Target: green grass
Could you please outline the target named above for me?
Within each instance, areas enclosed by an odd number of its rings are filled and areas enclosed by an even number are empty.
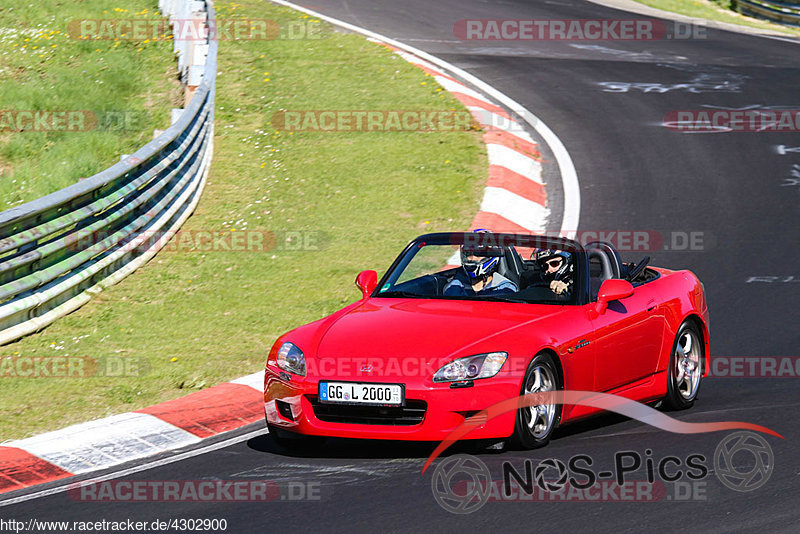
[[[733,10],[731,0],[635,0],[638,2],[648,6],[689,16],[711,20],[741,25],[764,30],[770,30],[784,33],[795,36],[800,36],[800,29],[793,28],[743,15]]]
[[[182,106],[182,94],[176,72],[176,64],[169,36],[153,41],[79,39],[76,32],[70,33],[70,21],[89,19],[159,19],[156,0],[125,0],[114,10],[106,0],[61,1],[51,0],[3,0],[0,4],[0,111],[91,111],[99,120],[98,127],[85,131],[17,131],[17,124],[0,121],[0,210],[43,196],[92,175],[117,162],[121,154],[132,152],[152,139],[154,128],[164,128],[170,124],[170,108]]]
[[[467,229],[476,210],[487,173],[485,150],[477,132],[279,132],[270,125],[270,117],[279,110],[461,110],[465,109],[422,72],[387,50],[356,35],[328,31],[318,40],[228,41],[220,42],[215,151],[209,182],[195,214],[184,224],[184,231],[208,231],[303,232],[320,243],[316,250],[289,251],[283,242],[268,252],[167,250],[119,284],[102,293],[83,308],[34,335],[0,348],[3,356],[79,356],[135,359],[149,372],[139,377],[66,379],[0,379],[0,439],[18,438],[83,420],[136,409],[259,370],[275,338],[288,329],[321,318],[361,296],[352,281],[361,269],[384,270],[410,239],[423,232]],[[277,19],[282,25],[307,18],[293,11],[254,0],[217,4],[219,15]]]

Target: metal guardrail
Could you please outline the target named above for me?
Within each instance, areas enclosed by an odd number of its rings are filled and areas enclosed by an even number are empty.
[[[743,14],[770,20],[777,23],[789,26],[800,27],[800,4],[794,3],[777,2],[769,0],[733,0],[738,12]]]
[[[12,341],[37,330],[86,303],[93,294],[120,280],[150,259],[161,248],[194,210],[205,184],[213,149],[215,80],[217,68],[217,41],[199,42],[195,40],[174,42],[182,77],[194,94],[180,118],[154,140],[110,168],[59,191],[0,213],[0,344]],[[191,19],[205,25],[215,23],[215,13],[211,1],[160,0],[160,9],[174,21]]]

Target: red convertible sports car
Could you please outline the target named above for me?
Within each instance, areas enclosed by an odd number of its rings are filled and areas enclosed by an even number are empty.
[[[375,271],[362,271],[355,280],[363,295],[360,300],[327,317],[295,329],[281,336],[270,351],[266,367],[264,397],[267,426],[279,444],[324,437],[406,440],[442,440],[469,417],[497,403],[525,394],[566,389],[610,393],[641,402],[663,401],[663,405],[676,410],[692,406],[709,367],[708,313],[703,286],[692,272],[649,267],[647,256],[637,263],[624,263],[613,246],[600,241],[583,245],[563,238],[478,231],[470,233],[438,233],[419,236],[405,248],[379,282]],[[552,404],[520,408],[488,420],[469,435],[469,439],[507,439],[519,449],[545,446],[557,426],[594,414],[597,409],[584,406]]]

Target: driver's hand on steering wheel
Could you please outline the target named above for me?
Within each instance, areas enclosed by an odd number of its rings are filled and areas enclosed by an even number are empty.
[[[550,289],[556,293],[560,295],[560,294],[568,289],[568,284],[562,281],[557,280],[553,280],[550,284]]]

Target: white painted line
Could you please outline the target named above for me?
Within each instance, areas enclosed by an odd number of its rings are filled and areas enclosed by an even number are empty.
[[[450,92],[457,92],[469,96],[487,104],[489,106],[494,106],[485,96],[469,88],[465,85],[458,82],[454,82],[450,79],[442,76],[434,76],[435,80],[446,90]]]
[[[519,152],[503,145],[491,143],[486,145],[490,165],[499,165],[507,168],[527,178],[540,184],[543,184],[541,172],[541,164],[533,158],[525,156]]]
[[[503,188],[491,187],[486,187],[480,210],[497,214],[535,233],[545,231],[544,222],[550,210],[540,205]]]
[[[230,383],[240,384],[251,387],[262,393],[264,389],[264,379],[265,371],[261,369],[261,371],[248,375],[239,378],[231,381]]]
[[[440,68],[433,64],[423,60],[421,58],[411,54],[402,50],[396,50],[395,53],[408,62],[417,65],[422,66],[440,74],[445,76],[445,74]],[[382,44],[386,44],[388,42],[384,39],[373,39],[374,41]]]
[[[448,72],[472,85],[507,108],[516,112],[543,138],[553,153],[561,174],[564,197],[564,211],[561,224],[561,233],[567,237],[574,237],[578,227],[580,214],[580,190],[577,172],[566,148],[556,134],[536,116],[514,100],[475,76],[445,61],[414,47],[371,31],[306,8],[284,0],[269,0],[273,3],[289,7],[317,18],[383,42],[413,54],[419,58],[438,66]]]
[[[180,461],[230,446],[267,433],[267,429],[261,429],[249,433],[182,453],[172,456],[93,478],[80,482],[71,481],[58,486],[16,497],[5,499],[0,498],[0,507],[11,505],[64,492],[78,484],[91,484],[119,478],[143,471]]]
[[[126,413],[102,419],[74,425],[63,429],[8,443],[5,446],[20,448],[65,470],[74,474],[80,474],[113,466],[198,442],[201,438],[149,414],[135,413]]]

